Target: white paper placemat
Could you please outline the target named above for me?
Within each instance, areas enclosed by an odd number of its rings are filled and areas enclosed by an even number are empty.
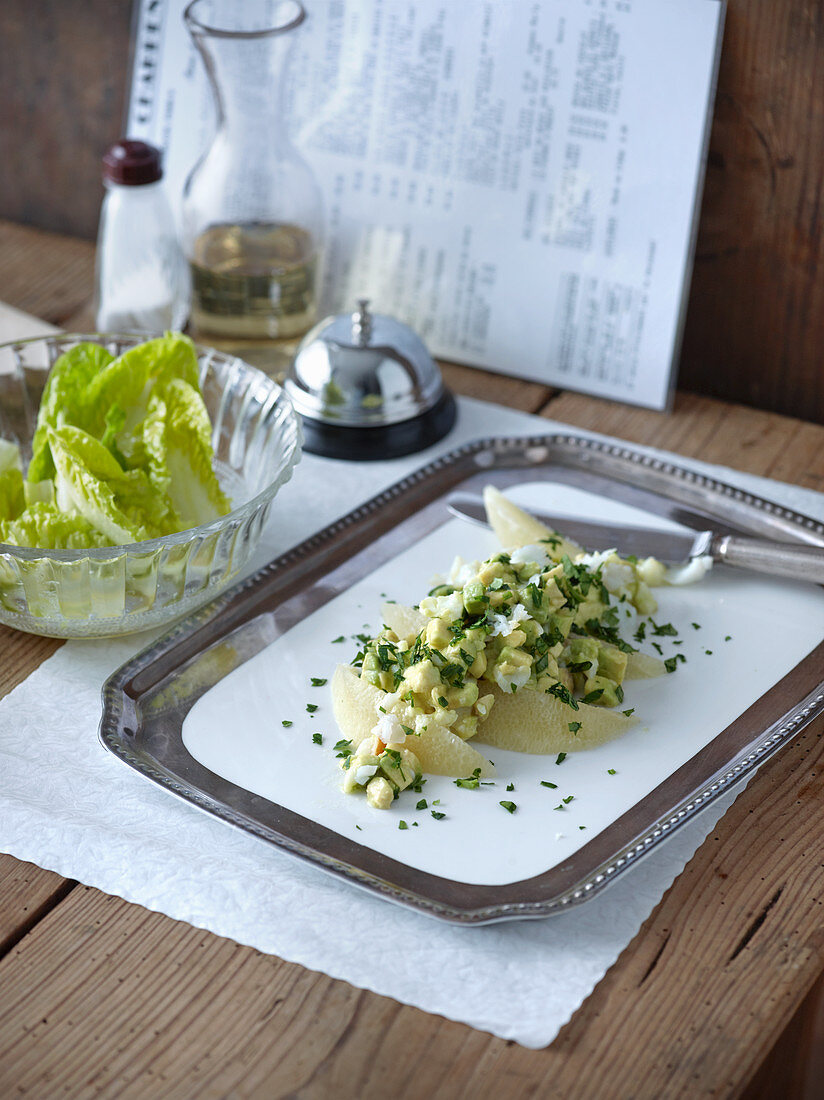
[[[477,928],[452,927],[392,905],[327,876],[169,796],[107,754],[97,741],[101,684],[112,671],[152,637],[147,635],[125,639],[68,643],[0,703],[0,850],[101,890],[321,972],[534,1048],[548,1044],[616,959],[730,803],[733,793],[698,817],[610,889],[575,910],[546,920]],[[438,454],[483,436],[549,433],[561,424],[462,398],[458,426],[436,449],[408,458],[373,464],[342,463],[306,456],[278,500],[255,562],[261,564]],[[824,520],[824,495],[692,461],[692,467]],[[387,943],[403,941],[391,970],[371,965],[362,949],[363,931],[375,929]]]

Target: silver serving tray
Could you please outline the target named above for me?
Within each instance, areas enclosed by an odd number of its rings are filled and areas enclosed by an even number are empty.
[[[605,495],[698,529],[710,526],[723,533],[747,533],[824,547],[824,524],[734,487],[626,447],[565,434],[536,437],[488,439],[462,447],[430,463],[286,553],[184,621],[116,671],[104,685],[100,738],[105,747],[134,769],[172,793],[238,827],[382,897],[453,922],[472,924],[551,915],[594,896],[735,783],[760,765],[824,710],[824,642],[699,752],[565,862],[535,877],[499,886],[460,883],[412,868],[217,776],[195,760],[184,747],[181,734],[184,720],[196,701],[234,668],[248,660],[324,603],[449,519],[445,498],[456,489],[479,492],[490,481],[500,488],[530,480],[555,481]]]

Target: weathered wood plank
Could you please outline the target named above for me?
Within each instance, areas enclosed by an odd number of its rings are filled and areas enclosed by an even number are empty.
[[[58,327],[64,327],[66,320],[86,304],[94,287],[94,245],[89,242],[0,221],[0,300]]]
[[[774,1097],[788,1097],[792,1100],[820,1100],[824,1078],[824,974],[811,990],[763,1064],[742,1095],[741,1100],[767,1100]]]
[[[544,385],[507,377],[487,371],[442,361],[440,365],[446,386],[454,393],[489,402],[500,404],[526,412],[536,412],[549,401],[556,391]],[[490,426],[490,431],[494,433],[494,426]]]
[[[0,959],[31,928],[36,924],[47,911],[67,894],[74,884],[58,875],[44,870],[30,863],[24,863],[4,854],[0,854]]]
[[[3,44],[3,64],[0,70],[0,101],[3,105],[0,133],[0,162],[3,166],[0,189],[0,216],[92,239],[96,233],[103,192],[100,160],[107,146],[121,136],[128,65],[131,4],[106,0],[63,0],[58,5],[47,0],[5,0],[0,6],[0,40]]]
[[[42,637],[13,630],[7,627],[0,625],[0,698],[5,695],[25,679],[37,667],[63,644],[60,640]]]
[[[694,270],[687,314],[679,383],[682,388],[824,423],[824,329],[819,319],[824,311],[822,196],[824,165],[820,135],[824,126],[824,99],[820,96],[822,26],[820,5],[786,0],[735,0],[727,5],[726,25]]]

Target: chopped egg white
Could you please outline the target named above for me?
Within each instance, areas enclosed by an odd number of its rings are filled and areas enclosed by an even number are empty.
[[[510,558],[512,563],[519,564],[534,563],[540,565],[544,565],[548,563],[554,565],[547,551],[547,546],[540,544],[530,544],[516,549],[511,553]]]

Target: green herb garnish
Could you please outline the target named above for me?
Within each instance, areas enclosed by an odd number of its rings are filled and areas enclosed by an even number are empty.
[[[459,787],[467,789],[476,789],[481,785],[492,785],[492,781],[482,781],[480,778],[481,768],[479,767],[473,770],[472,776],[453,780],[454,784]]]

